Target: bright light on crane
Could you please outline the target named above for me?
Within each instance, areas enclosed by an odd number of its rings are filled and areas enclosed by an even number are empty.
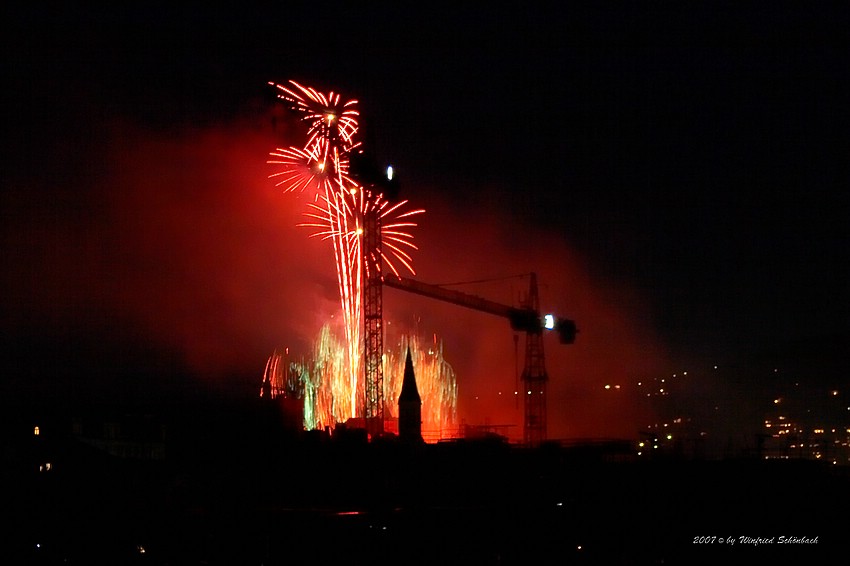
[[[391,165],[387,167],[386,172],[386,176],[387,180],[392,181],[394,170],[393,172],[393,167]]]
[[[544,317],[544,328],[548,330],[551,330],[555,328],[555,317],[551,314],[546,314]]]

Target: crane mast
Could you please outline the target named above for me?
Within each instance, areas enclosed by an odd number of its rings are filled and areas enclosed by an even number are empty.
[[[524,441],[526,445],[537,446],[547,438],[546,392],[548,377],[545,366],[544,349],[542,337],[543,323],[526,328],[526,346],[524,366],[521,378],[524,388],[521,394],[524,400]],[[539,301],[536,274],[531,273],[529,292],[522,303],[525,308],[536,313],[539,312]]]
[[[363,213],[362,256],[364,284],[363,291],[363,313],[365,354],[364,359],[364,383],[365,387],[363,415],[367,430],[374,439],[383,433],[384,413],[383,390],[383,323],[381,272],[382,245],[381,240],[381,219],[378,207],[369,205]]]

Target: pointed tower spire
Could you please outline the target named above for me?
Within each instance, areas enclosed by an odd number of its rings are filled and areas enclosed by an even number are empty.
[[[406,441],[422,442],[421,427],[421,399],[417,387],[410,348],[408,345],[402,387],[398,400],[399,412],[399,438]]]

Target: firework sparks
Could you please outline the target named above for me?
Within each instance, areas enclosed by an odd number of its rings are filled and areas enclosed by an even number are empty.
[[[276,186],[283,188],[284,192],[310,192],[317,196],[328,192],[333,187],[328,187],[329,178],[325,171],[327,165],[319,161],[314,153],[300,148],[291,147],[279,149],[269,155],[276,158],[268,161],[269,164],[281,165],[280,170],[269,176],[276,181]]]
[[[324,163],[330,158],[337,159],[348,154],[357,146],[354,137],[359,128],[358,121],[359,112],[356,108],[357,100],[341,102],[341,94],[330,92],[325,94],[290,80],[288,86],[273,83],[269,83],[279,90],[278,97],[287,103],[290,109],[302,115],[302,120],[309,124],[306,147],[315,149],[317,157]]]
[[[418,225],[410,219],[425,212],[423,208],[404,212],[403,207],[408,204],[407,199],[395,204],[391,204],[381,196],[370,196],[368,191],[361,188],[343,193],[334,194],[331,200],[322,199],[324,204],[310,204],[311,211],[304,214],[313,221],[298,225],[319,229],[310,236],[325,239],[338,238],[345,241],[347,245],[353,252],[349,260],[354,263],[361,260],[360,239],[363,229],[362,220],[369,212],[376,209],[381,219],[382,260],[395,275],[400,276],[399,263],[411,273],[415,273],[409,251],[419,249],[413,242],[413,235],[407,230]],[[330,222],[328,210],[343,220],[339,222]],[[382,263],[373,258],[369,258],[379,267]],[[390,251],[385,253],[384,248]]]
[[[349,403],[352,393],[345,366],[346,348],[330,325],[325,324],[314,342],[311,356],[295,361],[289,360],[286,353],[275,352],[266,363],[263,393],[275,398],[282,396],[303,401],[303,425],[306,430],[320,430],[353,417],[353,408]],[[435,334],[430,344],[414,335],[404,335],[397,342],[397,346],[386,353],[384,360],[385,376],[384,385],[385,412],[392,419],[398,419],[397,402],[403,380],[405,356],[409,345],[422,403],[422,425],[425,439],[434,440],[454,434],[457,424],[457,384],[454,370],[443,356],[442,343]]]
[[[353,219],[346,202],[346,194],[353,183],[346,175],[349,153],[356,145],[354,137],[358,129],[356,104],[354,100],[342,102],[340,94],[332,92],[325,94],[290,80],[289,86],[270,83],[278,89],[280,98],[308,124],[307,141],[303,148],[292,147],[272,152],[269,164],[280,165],[280,170],[271,175],[286,192],[314,190],[314,201],[321,203],[319,218],[327,228],[333,247],[348,350],[348,371],[351,390],[350,406],[358,406],[358,381],[361,363],[360,358],[361,280],[358,242],[348,237]]]
[[[278,89],[278,97],[308,125],[307,140],[303,147],[280,148],[270,154],[269,164],[276,165],[278,170],[270,176],[283,191],[312,194],[313,200],[306,214],[308,221],[300,225],[317,229],[311,236],[331,241],[334,253],[344,325],[346,358],[342,364],[347,369],[348,381],[345,388],[349,396],[345,402],[340,401],[339,386],[333,397],[334,410],[330,411],[337,423],[355,415],[356,408],[363,405],[365,394],[358,385],[362,368],[363,337],[363,244],[364,219],[368,213],[378,212],[381,228],[381,258],[367,258],[380,268],[384,264],[397,275],[402,267],[414,274],[410,252],[416,248],[409,230],[417,224],[411,220],[424,210],[403,211],[407,200],[393,205],[380,194],[361,186],[349,176],[350,153],[359,147],[356,137],[359,128],[357,100],[344,101],[339,93],[324,93],[289,80],[288,85],[268,83]],[[327,411],[319,409],[325,419]]]

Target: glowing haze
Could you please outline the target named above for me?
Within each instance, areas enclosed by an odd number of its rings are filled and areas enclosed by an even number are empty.
[[[20,198],[19,214],[6,220],[3,242],[10,258],[17,258],[2,275],[7,299],[3,327],[19,334],[45,332],[99,352],[115,341],[108,368],[74,373],[76,394],[99,391],[110,397],[162,387],[152,376],[176,364],[204,385],[254,396],[269,354],[284,344],[294,352],[309,352],[323,325],[339,316],[338,282],[326,242],[305,236],[303,212],[315,197],[304,194],[283,195],[269,180],[268,152],[285,138],[299,139],[294,125],[279,121],[275,132],[266,112],[214,125],[155,130],[116,118],[106,118],[86,145],[66,148],[67,174],[16,181],[4,198]],[[640,407],[622,389],[614,394],[603,386],[667,368],[662,347],[651,333],[647,306],[635,291],[589,277],[586,264],[554,230],[520,224],[510,211],[478,203],[473,207],[440,197],[437,188],[417,185],[415,172],[407,172],[402,192],[430,211],[417,230],[417,279],[441,284],[537,271],[539,277],[541,308],[575,320],[581,330],[575,345],[561,346],[553,336],[545,338],[549,388],[549,437],[633,436]],[[456,374],[458,420],[471,424],[507,424],[519,436],[522,407],[514,401],[516,359],[512,332],[505,320],[388,289],[384,293],[384,316],[421,337],[440,336],[444,357]],[[465,286],[465,291],[510,304],[528,283],[522,279],[497,285]],[[38,377],[47,383],[68,370],[64,354],[42,350],[32,358],[57,360]],[[151,369],[141,377],[126,377],[141,362]],[[145,345],[141,354],[131,353],[129,343]]]

